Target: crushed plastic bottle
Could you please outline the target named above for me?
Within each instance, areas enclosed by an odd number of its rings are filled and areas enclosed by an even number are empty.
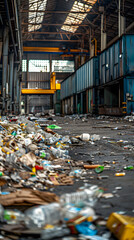
[[[103,172],[104,168],[104,166],[97,166],[99,167],[95,168],[95,172],[98,173],[99,173]]]
[[[71,233],[70,232],[69,228],[67,228],[67,227],[63,225],[64,226],[56,226],[53,228],[42,230],[41,237],[42,240],[48,240],[53,238],[65,236]]]
[[[99,189],[97,185],[91,185],[91,186],[83,190],[78,192],[68,193],[61,195],[60,200],[62,206],[64,206],[64,205],[72,203],[73,204],[76,206],[80,206],[80,207],[84,206],[88,205],[86,206],[92,206],[90,207],[94,206],[97,200],[100,195],[100,193]]]
[[[63,217],[62,218],[62,213],[60,204],[56,203],[50,203],[52,204],[38,206],[36,207],[31,208],[25,211],[25,215],[26,217],[25,222],[26,226],[30,229],[41,228],[45,226],[47,224],[55,224],[59,222]]]
[[[67,150],[62,150],[58,148],[50,147],[50,149],[54,157],[59,158],[68,158],[69,156],[68,157],[69,151]]]
[[[16,162],[17,161],[17,157],[16,157],[15,153],[11,153],[7,152],[6,155],[6,162],[12,163],[10,162]]]
[[[41,151],[40,152],[40,156],[39,154],[40,158],[46,159],[50,159],[51,158],[50,154],[43,150]]]
[[[78,178],[83,176],[85,173],[82,169],[78,169],[71,171],[69,174],[69,176],[76,177]]]
[[[91,141],[95,141],[100,140],[100,136],[95,134],[94,134],[92,135],[91,136]]]
[[[62,136],[61,143],[71,143],[70,139],[68,135],[67,135],[63,137]]]

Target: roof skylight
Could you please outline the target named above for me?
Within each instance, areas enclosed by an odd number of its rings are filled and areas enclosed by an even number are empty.
[[[78,28],[80,26],[76,25],[78,26],[68,26],[64,24],[70,24],[68,25],[75,24],[81,24],[83,20],[84,20],[88,13],[92,8],[92,7],[96,2],[98,0],[83,0],[85,1],[82,1],[86,3],[82,3],[78,1],[75,1],[72,7],[71,12],[73,11],[74,12],[88,12],[86,13],[69,13],[67,17],[64,22],[64,23],[61,28],[62,30],[74,33]]]
[[[40,10],[45,11],[47,2],[47,0],[29,0],[29,10],[33,10],[35,12],[29,12],[29,18],[28,20],[30,24],[29,26],[28,24],[28,31],[34,31],[38,30],[41,26],[41,24],[43,20],[44,13],[38,12],[35,11]],[[30,25],[32,24],[33,24],[36,23],[39,25]]]

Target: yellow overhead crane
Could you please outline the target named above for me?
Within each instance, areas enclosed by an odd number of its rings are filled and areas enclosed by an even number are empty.
[[[54,47],[23,47],[23,52],[27,53],[28,52],[33,53],[37,52],[48,53],[58,53],[56,54],[60,53],[59,54],[64,52],[64,53],[68,54],[69,52],[69,54],[84,53],[88,53],[88,50],[84,49],[81,51],[81,49],[68,49],[70,50],[66,49],[64,50],[57,47],[58,48]]]
[[[54,71],[51,75],[50,82],[50,89],[28,89],[26,88],[21,90],[21,94],[29,95],[34,94],[39,94],[37,95],[42,94],[54,94],[56,90],[60,90],[61,88],[61,87],[60,83],[56,83],[56,74]]]

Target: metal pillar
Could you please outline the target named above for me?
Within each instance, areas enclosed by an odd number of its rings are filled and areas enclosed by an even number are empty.
[[[106,43],[107,37],[105,32],[104,31],[104,10],[103,13],[101,15],[101,51],[103,51],[106,47]]]
[[[50,53],[50,59],[49,57],[50,65],[50,75],[51,77],[52,69],[52,55]]]
[[[27,75],[25,83],[25,88],[28,88],[29,74],[29,56],[27,53]],[[28,108],[28,97],[29,96],[25,95],[25,113],[28,113],[29,109]]]
[[[9,80],[10,80],[9,84],[10,98],[10,112],[11,114],[13,109],[12,109],[13,95],[13,81],[14,67],[14,53],[11,53],[9,57],[10,59],[10,75]]]
[[[123,16],[121,16],[121,27],[120,32],[121,30],[121,35],[125,33],[126,27],[126,18]]]
[[[121,11],[121,0],[118,0],[118,35],[120,38],[121,34],[121,13],[120,15]]]
[[[6,84],[8,76],[8,54],[9,38],[9,34],[8,36],[9,31],[8,27],[5,27],[3,37],[3,67],[2,82],[2,96],[3,100],[2,113],[5,114],[7,109],[6,98]]]
[[[80,113],[83,114],[83,93],[81,93],[80,96],[80,104],[81,108]]]
[[[16,83],[17,85],[17,66],[15,63],[14,70],[14,86],[13,90],[14,100],[14,114],[16,114],[17,110],[16,106],[17,100],[16,90],[17,88]]]
[[[19,94],[20,96],[19,87],[19,78],[17,76],[16,89],[16,103],[17,115],[19,111],[19,96],[20,98]],[[17,75],[18,75],[18,74],[17,73]]]

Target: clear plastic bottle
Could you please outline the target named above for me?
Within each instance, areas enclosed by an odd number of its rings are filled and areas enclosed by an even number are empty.
[[[15,153],[11,153],[7,152],[6,155],[6,161],[9,162],[16,162],[17,160],[17,155],[16,157]]]
[[[40,158],[46,159],[50,159],[51,158],[50,154],[43,150],[41,151],[40,152]]]
[[[24,221],[25,217],[25,216],[21,211],[17,210],[4,210],[3,218],[5,222],[6,221],[8,224],[18,224],[20,222]]]
[[[66,136],[62,137],[61,143],[71,143],[70,138],[67,134]]]
[[[10,162],[11,159],[10,154],[8,151],[6,154],[6,161],[9,162]]]
[[[94,206],[97,200],[100,195],[100,193],[99,189],[97,185],[91,185],[91,186],[85,189],[84,189],[81,191],[70,193],[68,193],[61,195],[60,200],[62,206],[63,206],[67,204],[71,204],[71,203],[77,206],[85,206],[83,205],[92,206],[90,207]]]
[[[70,232],[69,228],[68,228],[64,226],[55,226],[54,228],[50,229],[48,229],[42,230],[41,237],[42,240],[48,240],[54,238],[60,237],[70,234]]]
[[[25,222],[26,226],[30,229],[41,228],[45,226],[47,224],[55,224],[62,220],[62,213],[61,208],[59,203],[50,203],[52,204],[38,206],[36,207],[31,208],[25,211],[25,217],[26,215]]]
[[[51,147],[50,149],[52,152],[53,156],[55,156],[57,158],[63,158],[67,157],[65,158],[70,157],[68,156],[69,152],[68,150],[62,150],[59,148],[55,149],[57,148]]]

